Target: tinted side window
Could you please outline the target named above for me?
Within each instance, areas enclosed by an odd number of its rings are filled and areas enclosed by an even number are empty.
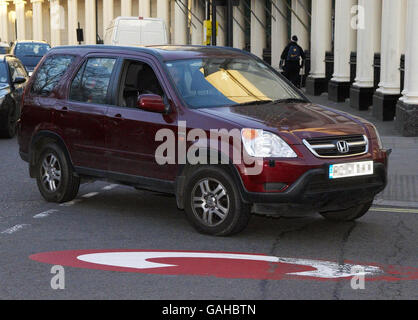
[[[10,63],[12,74],[12,79],[13,81],[17,78],[15,77],[27,77],[27,73],[25,69],[19,60],[13,59],[9,61],[11,62]]]
[[[101,104],[106,104],[107,92],[113,70],[116,60],[115,58],[90,58],[79,70],[71,85],[71,89],[69,99],[76,101]]]
[[[32,89],[31,87],[31,92],[35,94],[45,96],[49,95],[59,82],[69,66],[72,62],[74,58],[73,56],[65,55],[55,55],[47,58],[36,74],[36,78],[34,79]]]

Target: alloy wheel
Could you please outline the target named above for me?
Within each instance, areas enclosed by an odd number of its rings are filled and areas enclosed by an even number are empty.
[[[45,188],[50,192],[55,192],[59,188],[61,181],[61,167],[59,162],[56,156],[52,153],[48,153],[44,158],[42,162],[41,171],[42,182]]]
[[[192,209],[195,216],[205,225],[210,227],[214,227],[222,223],[228,215],[230,208],[230,200],[226,189],[218,180],[211,178],[205,178],[196,183],[192,191]]]

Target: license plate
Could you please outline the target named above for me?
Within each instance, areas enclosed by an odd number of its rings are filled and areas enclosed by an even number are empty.
[[[329,179],[335,179],[351,177],[362,176],[367,175],[371,175],[374,173],[373,168],[373,161],[361,161],[363,162],[358,162],[338,164],[330,165],[329,168]]]

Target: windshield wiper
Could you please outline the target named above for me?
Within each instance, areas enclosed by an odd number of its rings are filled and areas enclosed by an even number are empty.
[[[270,100],[260,100],[258,101],[253,101],[242,103],[241,103],[230,105],[231,107],[234,106],[240,106],[255,105],[259,105],[271,103],[274,101]]]
[[[279,99],[274,101],[273,103],[284,103],[301,102],[305,103],[309,102],[305,99],[299,98],[287,98],[283,99]]]

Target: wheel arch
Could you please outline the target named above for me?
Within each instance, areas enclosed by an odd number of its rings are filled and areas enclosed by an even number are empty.
[[[242,181],[237,168],[233,163],[230,157],[218,150],[207,148],[205,151],[207,155],[207,164],[192,164],[188,163],[179,165],[178,172],[175,183],[175,193],[177,205],[179,209],[184,209],[185,205],[183,200],[185,199],[184,194],[186,187],[188,176],[194,171],[198,168],[202,167],[206,167],[215,166],[222,167],[230,175],[237,187],[239,191],[242,202],[246,202],[243,195],[243,186]],[[214,160],[218,161],[217,164],[210,164],[215,162]],[[215,154],[216,159],[212,158]]]
[[[68,162],[72,167],[74,169],[70,154],[66,145],[63,139],[57,134],[51,131],[44,130],[37,133],[32,137],[31,142],[29,148],[29,171],[31,179],[36,177],[36,164],[40,155],[41,155],[41,151],[44,146],[49,143],[54,143],[58,145],[62,150],[67,158]]]

